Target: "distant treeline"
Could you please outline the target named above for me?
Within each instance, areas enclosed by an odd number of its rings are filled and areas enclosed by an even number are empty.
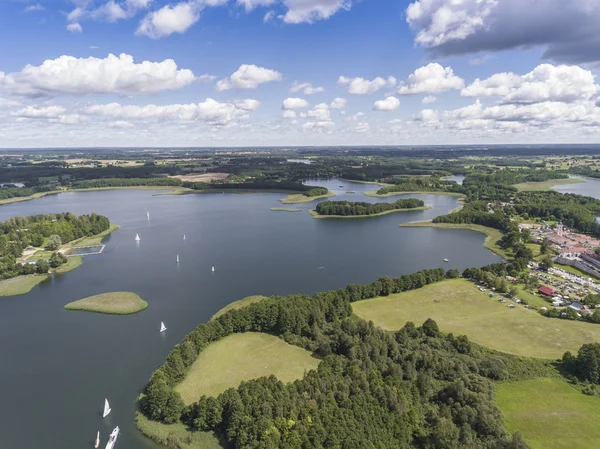
[[[49,186],[38,186],[34,188],[28,187],[4,186],[0,188],[0,200],[21,197],[25,197],[30,196],[36,193],[43,192],[51,191],[56,188]]]
[[[175,178],[161,177],[159,178],[111,178],[76,181],[72,183],[72,188],[79,189],[99,188],[116,187],[152,186],[171,186],[173,187],[182,186],[183,182],[179,179]]]
[[[448,181],[435,177],[429,177],[427,178],[402,178],[394,180],[395,185],[384,187],[377,190],[377,195],[383,195],[391,193],[402,192],[446,192],[463,193],[464,190],[462,186],[453,181]]]
[[[498,449],[521,449],[529,447],[517,436],[511,437],[502,426],[502,416],[494,402],[494,387],[488,379],[509,379],[520,373],[535,372],[543,364],[478,348],[465,337],[441,334],[435,321],[428,320],[419,328],[410,323],[397,333],[388,333],[352,315],[351,301],[409,290],[459,275],[456,270],[435,269],[422,271],[395,279],[384,277],[367,286],[356,285],[310,296],[296,295],[269,298],[238,310],[232,310],[209,322],[200,325],[175,346],[163,365],[154,372],[139,402],[140,411],[150,419],[167,423],[181,422],[192,431],[215,431],[234,448],[257,448],[298,447],[313,449],[326,447],[349,448],[371,448],[375,440],[380,448],[410,447],[421,448],[482,447]],[[174,386],[185,377],[187,370],[208,345],[230,334],[250,331],[265,332],[280,336],[287,342],[312,351],[322,359],[318,368],[305,374],[304,378],[286,385],[272,376],[244,382],[238,387],[229,389],[215,398],[203,396],[190,406],[185,406]]]
[[[393,203],[373,203],[361,202],[339,201],[325,201],[317,204],[316,211],[319,215],[330,216],[358,216],[379,214],[387,211],[405,209],[411,209],[424,207],[424,201],[417,199],[401,199]]]

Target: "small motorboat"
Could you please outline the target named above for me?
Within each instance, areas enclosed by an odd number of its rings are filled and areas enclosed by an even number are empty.
[[[449,259],[445,258],[444,257],[443,262],[448,263],[449,261]]]

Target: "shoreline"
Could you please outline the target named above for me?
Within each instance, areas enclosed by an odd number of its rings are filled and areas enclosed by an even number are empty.
[[[583,179],[570,177],[569,178],[548,180],[546,181],[532,182],[528,182],[516,184],[514,186],[519,192],[528,191],[552,191],[554,186],[574,184],[582,183],[587,182]]]
[[[496,229],[480,225],[472,224],[437,223],[431,222],[433,221],[424,221],[420,222],[403,223],[398,226],[403,227],[417,228],[422,227],[451,229],[468,230],[485,234],[486,236],[483,247],[505,260],[509,258],[508,253],[496,243],[502,236],[502,232]]]
[[[378,191],[372,191],[370,192],[365,192],[363,195],[371,197],[383,198],[400,195],[411,194],[433,195],[450,196],[461,197],[462,199],[467,198],[465,194],[453,192],[433,191],[412,191],[392,192],[385,194],[380,194],[375,193]]]
[[[291,194],[279,200],[283,204],[296,204],[305,203],[334,196],[337,194],[330,192],[328,194],[310,197],[305,196],[301,193],[297,194]]]
[[[309,210],[309,212],[313,218],[318,219],[325,219],[329,218],[334,219],[358,219],[376,217],[398,212],[424,211],[433,208],[430,206],[425,205],[425,206],[415,208],[411,208],[397,209],[386,211],[380,213],[367,215],[351,215],[347,216],[337,215],[320,215],[314,210]]]

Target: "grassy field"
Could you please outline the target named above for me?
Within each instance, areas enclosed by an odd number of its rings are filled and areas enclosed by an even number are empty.
[[[561,379],[539,378],[535,379],[497,385],[496,401],[504,416],[506,429],[512,432],[519,431],[525,441],[534,449],[594,449],[599,447],[600,435],[600,428],[597,424],[600,420],[600,398],[596,397],[586,396]]]
[[[64,308],[68,310],[75,310],[109,314],[116,314],[121,315],[137,313],[147,308],[148,304],[137,295],[130,292],[112,292],[93,296],[66,304]]]
[[[187,430],[184,424],[180,422],[173,424],[165,424],[155,421],[149,420],[140,413],[136,412],[135,422],[138,429],[145,435],[161,445],[173,448],[186,449],[222,449],[227,446],[219,444],[219,439],[211,432],[194,432]]]
[[[111,222],[109,229],[97,235],[89,237],[85,237],[68,243],[61,248],[81,247],[92,246],[100,245],[105,237],[111,233],[119,228],[119,226]]]
[[[569,178],[565,179],[559,179],[549,180],[541,182],[532,182],[522,183],[514,185],[519,191],[542,191],[551,190],[552,186],[558,185],[571,184],[584,182],[583,180],[575,178]]]
[[[420,326],[428,317],[434,319],[442,331],[467,335],[470,340],[496,350],[517,355],[553,359],[560,358],[566,350],[576,352],[583,343],[600,342],[600,326],[596,324],[547,318],[535,311],[526,309],[522,306],[517,306],[513,309],[508,308],[506,303],[500,303],[496,300],[488,298],[488,294],[480,292],[473,283],[463,279],[456,279],[441,282],[408,292],[352,303],[354,313],[365,320],[371,320],[377,325],[387,330],[398,330],[409,320]]]
[[[274,375],[283,382],[289,382],[301,378],[305,372],[317,367],[319,360],[311,356],[309,352],[299,347],[291,345],[279,338],[267,334],[249,332],[240,334],[233,334],[209,345],[199,356],[190,368],[184,380],[176,386],[175,390],[179,392],[187,405],[197,401],[202,395],[216,396],[231,387],[237,387],[241,382],[265,376]]]
[[[258,295],[249,296],[229,304],[220,310],[211,317],[211,320],[215,319],[227,312],[231,310],[238,309],[242,308],[256,302],[259,302],[266,298],[266,296]]]
[[[302,194],[291,194],[280,200],[281,203],[286,204],[296,204],[310,202],[320,199],[335,196],[336,193],[330,192],[326,194],[318,196],[309,197]]]
[[[82,256],[73,256],[67,258],[67,262],[64,264],[52,270],[55,273],[60,274],[68,272],[82,265]]]
[[[28,293],[36,286],[48,278],[48,275],[24,275],[0,281],[0,296],[11,296],[22,295]]]
[[[400,224],[401,227],[430,227],[452,229],[458,229],[469,230],[483,233],[487,236],[484,242],[483,246],[497,255],[505,259],[509,258],[510,254],[496,243],[502,238],[502,232],[496,229],[480,225],[472,224],[435,223],[428,221],[424,222],[417,222]]]
[[[465,195],[460,193],[439,191],[416,191],[398,192],[394,192],[383,194],[377,194],[377,190],[367,192],[363,194],[370,197],[376,197],[383,198],[400,195],[413,194],[436,195],[448,196],[465,197]]]
[[[390,210],[375,214],[367,215],[352,215],[348,216],[336,215],[319,215],[316,210],[310,210],[309,212],[313,218],[318,219],[356,219],[369,218],[381,216],[393,213],[400,212],[421,211],[431,209],[431,206],[425,206],[414,208],[407,208]]]
[[[276,207],[272,207],[274,208],[270,208],[270,210],[275,211],[294,212],[301,212],[302,210],[303,209],[288,208]]]

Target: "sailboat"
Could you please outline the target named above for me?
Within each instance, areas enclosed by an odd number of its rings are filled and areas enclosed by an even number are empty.
[[[135,241],[137,242],[141,241],[140,240],[139,234],[136,234]]]
[[[165,327],[164,322],[161,321],[161,325],[160,330],[161,333],[167,330],[166,325]]]
[[[444,257],[443,262],[447,262],[445,263],[449,262],[449,259],[445,258]]]
[[[214,266],[212,266],[212,267],[212,271],[214,274],[215,270]]]
[[[186,237],[184,233],[183,238],[183,240],[186,240]]]
[[[117,426],[112,432],[110,435],[109,439],[105,447],[105,449],[113,449],[120,431],[119,427]]]
[[[99,430],[97,433],[97,437],[94,444],[94,448],[98,449],[97,448],[99,447],[100,440],[99,439]]]
[[[107,416],[111,411],[108,400],[105,397],[105,402],[103,414],[103,418]]]
[[[150,215],[148,210],[147,212],[147,217],[148,221],[150,219]]]
[[[179,262],[179,255],[177,255],[176,260],[178,264]]]

